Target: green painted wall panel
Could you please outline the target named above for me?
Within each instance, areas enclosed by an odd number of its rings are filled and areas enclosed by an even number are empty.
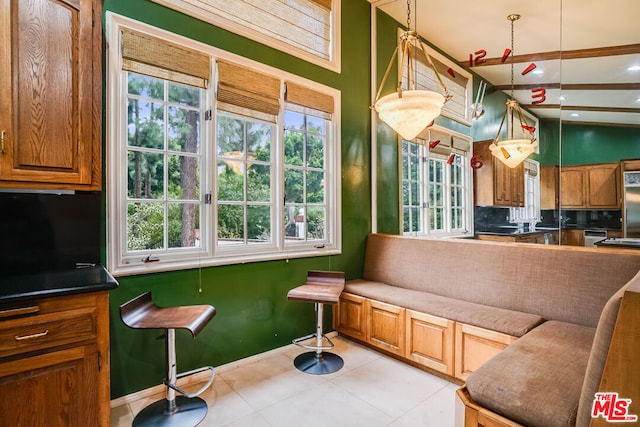
[[[342,164],[342,255],[242,264],[118,278],[120,286],[110,293],[111,355],[112,397],[119,397],[160,383],[164,377],[164,350],[162,341],[156,339],[160,331],[131,330],[123,325],[119,316],[119,305],[150,289],[155,301],[162,306],[194,304],[210,304],[216,307],[217,315],[195,340],[185,330],[177,333],[177,349],[178,371],[184,371],[205,365],[216,366],[288,344],[292,339],[312,332],[315,328],[314,304],[286,301],[288,290],[303,283],[309,269],[326,269],[344,271],[349,279],[361,277],[366,238],[371,229],[370,180],[370,82],[370,4],[365,0],[350,0],[342,3],[342,73],[335,73],[158,5],[148,0],[104,0],[104,11],[111,11],[250,58],[341,90],[342,98],[341,148]],[[329,306],[325,314],[325,330],[331,330],[331,311]]]
[[[562,165],[570,165],[615,162],[624,159],[635,159],[640,158],[640,129],[632,127],[606,126],[597,125],[569,124],[565,122],[562,126]]]

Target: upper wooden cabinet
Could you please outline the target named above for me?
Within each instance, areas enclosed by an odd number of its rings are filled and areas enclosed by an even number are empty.
[[[561,201],[561,208],[619,209],[621,205],[620,194],[620,167],[618,163],[599,164],[576,166],[563,166],[560,171]]]
[[[101,29],[100,24],[101,0],[3,0],[0,4],[0,109],[0,187],[55,189],[97,190],[101,189]]]
[[[485,141],[473,144],[474,150],[474,155],[479,155],[483,165],[480,169],[474,169],[474,195],[475,205],[480,206],[500,206],[523,207],[525,202],[524,185],[524,162],[515,168],[509,168],[492,155],[489,146],[492,141]]]
[[[559,166],[540,166],[540,208],[545,210],[550,209],[558,209],[559,203]]]

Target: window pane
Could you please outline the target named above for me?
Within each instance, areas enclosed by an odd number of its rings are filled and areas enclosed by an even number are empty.
[[[247,136],[248,158],[263,161],[271,161],[271,156],[270,150],[272,134],[271,134],[272,126],[264,123],[252,122],[247,122]]]
[[[325,135],[325,119],[318,117],[307,115],[306,128],[308,132],[320,135]]]
[[[230,160],[222,160],[218,162],[218,177],[217,181],[218,195],[218,200],[223,201],[244,201],[244,179],[243,174],[238,170],[242,167],[242,162]]]
[[[200,192],[199,187],[199,163],[197,157],[169,155],[168,188],[168,198],[172,200],[180,199],[193,200],[198,200]]]
[[[321,240],[325,239],[325,209],[320,207],[308,207],[307,230],[307,239],[312,240]]]
[[[406,207],[404,208],[403,209],[403,232],[409,232],[411,228],[410,215],[410,208]]]
[[[304,144],[304,134],[299,132],[286,131],[285,134],[284,148],[285,164],[290,165],[301,166],[305,163],[303,162]]]
[[[409,189],[410,183],[407,181],[403,181],[402,184],[402,189],[403,205],[407,206],[410,205],[410,193]]]
[[[150,153],[145,153],[137,151],[128,151],[128,198],[160,199],[164,197],[164,157],[162,154]]]
[[[160,149],[164,149],[164,110],[161,104],[151,102],[137,99],[129,99],[128,104],[128,142],[130,146]]]
[[[168,205],[168,244],[169,248],[196,247],[196,242],[199,225],[199,207],[195,204],[177,204],[173,203]]]
[[[407,155],[403,155],[402,160],[402,179],[408,179],[409,173],[409,156]]]
[[[218,205],[218,240],[230,243],[244,243],[244,211],[243,206],[237,205]]]
[[[195,107],[200,107],[200,95],[201,91],[199,88],[173,82],[168,82],[168,97],[170,102],[178,103],[184,105]]]
[[[303,173],[301,170],[291,169],[285,169],[285,201],[288,203],[304,203],[303,196]]]
[[[412,232],[416,232],[420,231],[419,228],[419,220],[418,222],[419,214],[419,209],[414,207],[415,208],[411,208],[412,224],[411,230]]]
[[[243,153],[245,149],[244,144],[244,122],[241,120],[232,118],[225,115],[218,115],[217,132],[217,138],[218,154],[230,157],[234,156],[234,152],[237,158],[237,153]]]
[[[260,201],[267,202],[271,200],[271,168],[269,165],[255,164],[248,163],[249,169],[247,173],[247,201]]]
[[[271,223],[270,206],[250,206],[247,207],[247,221],[248,241],[271,241],[271,232],[270,225]]]
[[[307,203],[320,203],[324,202],[324,195],[325,191],[324,184],[324,172],[309,171],[307,174]]]
[[[306,153],[307,165],[308,167],[319,168],[324,168],[324,138],[313,135],[308,135],[307,140],[307,149]]]
[[[304,122],[305,118],[304,114],[299,113],[290,111],[285,109],[284,119],[285,123],[285,129],[291,129],[304,130]]]
[[[415,205],[419,199],[418,190],[418,183],[416,182],[411,182],[411,201],[413,205]]]
[[[195,153],[199,152],[200,146],[200,112],[196,110],[190,110],[173,107],[168,107],[168,120],[169,150],[186,152],[191,153]]]
[[[127,77],[128,79],[128,93],[131,94],[140,95],[147,98],[152,98],[160,100],[164,100],[164,81],[153,77],[132,73],[128,73]]]
[[[285,237],[289,240],[303,240],[305,235],[304,212],[304,208],[300,206],[287,206],[285,209],[284,225],[285,231]]]
[[[133,203],[131,202],[127,204],[127,250],[145,250],[162,249],[164,246],[164,208],[162,203]]]
[[[418,180],[419,178],[419,158],[417,157],[412,157],[411,160],[411,166],[410,164],[411,172],[411,179],[414,180]]]
[[[414,157],[419,155],[419,144],[414,143],[410,143],[410,152],[413,157],[414,155]]]

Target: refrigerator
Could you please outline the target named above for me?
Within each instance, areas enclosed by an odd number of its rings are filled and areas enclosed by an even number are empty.
[[[624,216],[623,229],[625,238],[640,238],[640,171],[633,171],[631,172],[624,172]]]

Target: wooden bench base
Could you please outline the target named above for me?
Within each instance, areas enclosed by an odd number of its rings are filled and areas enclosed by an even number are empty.
[[[476,404],[470,397],[466,387],[461,387],[456,393],[464,405],[465,408],[464,417],[465,422],[463,427],[524,427],[524,426],[490,411]]]

